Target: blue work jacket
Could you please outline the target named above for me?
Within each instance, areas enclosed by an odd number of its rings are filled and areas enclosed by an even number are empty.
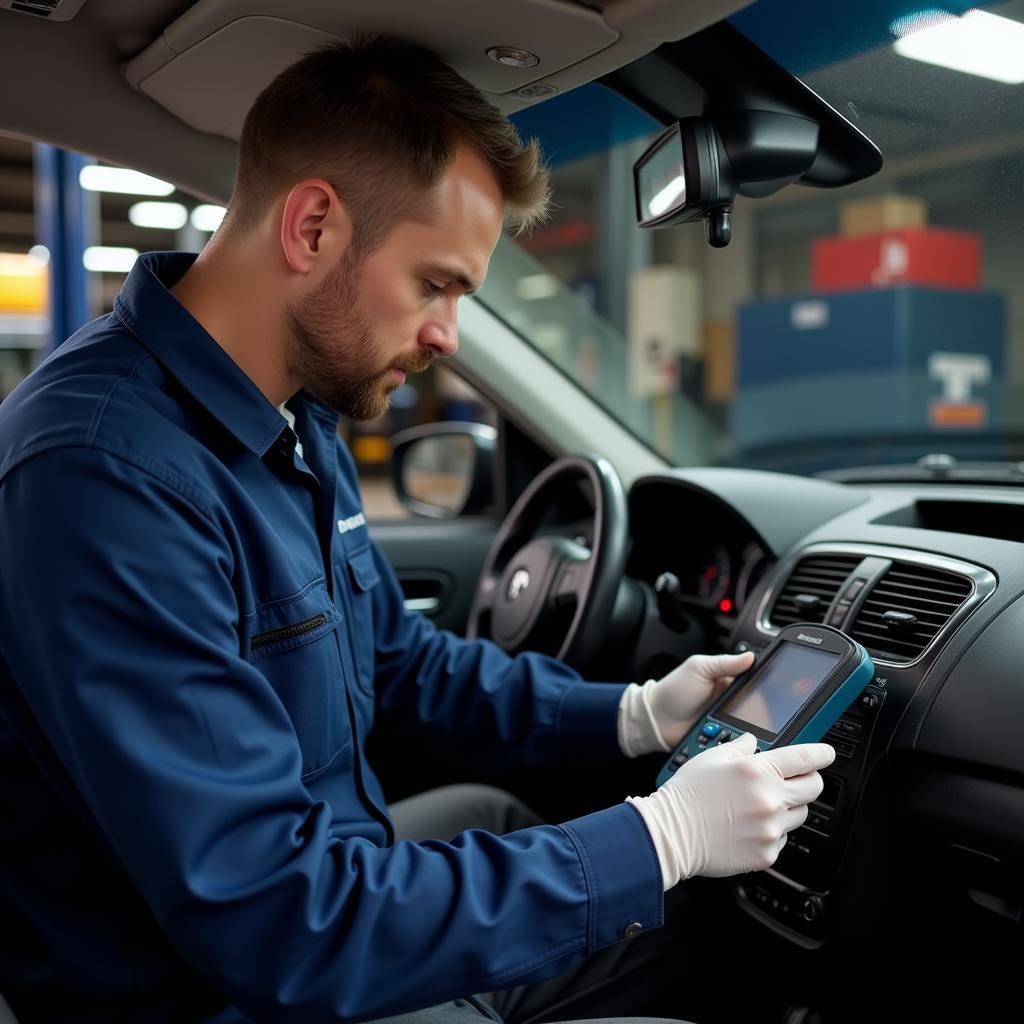
[[[168,291],[195,258],[185,254],[149,254],[139,259],[111,312],[76,333],[0,406],[0,988],[15,1010],[36,1021],[201,1021],[233,1007],[254,1021],[348,1021],[378,1017],[556,974],[598,948],[662,921],[662,873],[638,812],[625,803],[565,824],[531,828],[502,837],[471,830],[448,842],[395,842],[383,793],[363,748],[376,714],[413,728],[476,764],[557,764],[560,759],[619,758],[615,723],[622,686],[586,683],[561,663],[534,654],[510,658],[490,642],[461,640],[405,609],[398,582],[365,527],[353,459],[338,437],[336,414],[304,392],[289,401],[304,454],[284,417]]]

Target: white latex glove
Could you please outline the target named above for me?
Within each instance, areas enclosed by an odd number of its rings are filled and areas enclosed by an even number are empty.
[[[651,835],[660,862],[666,891],[682,880],[697,875],[718,877],[766,869],[776,861],[790,831],[805,823],[808,811],[807,805],[820,795],[824,783],[818,772],[833,762],[836,751],[824,743],[800,744],[757,753],[755,736],[747,733],[729,743],[713,747],[693,757],[656,792],[645,798],[627,798],[642,816]]]
[[[750,668],[754,660],[753,652],[737,655],[694,655],[659,680],[649,680],[642,687],[632,683],[624,692],[619,705],[618,732],[620,748],[627,757],[634,757],[658,751],[669,752],[682,740],[709,705],[718,698],[735,677]]]

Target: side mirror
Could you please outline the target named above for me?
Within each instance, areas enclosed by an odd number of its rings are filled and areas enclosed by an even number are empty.
[[[708,242],[714,247],[725,247],[731,238],[731,211],[737,194],[762,198],[799,179],[813,164],[818,152],[819,124],[796,115],[759,110],[725,112],[714,117],[683,118],[663,132],[633,166],[638,225],[643,228],[658,227],[704,219]]]
[[[392,471],[396,495],[402,504],[418,515],[436,518],[450,518],[460,515],[482,513],[493,509],[493,462],[497,431],[489,425],[463,422],[441,422],[413,428],[395,434],[392,438]]]

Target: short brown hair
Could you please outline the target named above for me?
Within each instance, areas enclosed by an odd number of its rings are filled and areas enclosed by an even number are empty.
[[[225,226],[244,229],[258,221],[280,190],[306,177],[321,177],[330,182],[353,215],[355,248],[367,252],[380,242],[397,220],[409,217],[450,164],[459,145],[474,146],[491,167],[504,198],[506,226],[519,235],[547,217],[551,184],[536,139],[524,145],[515,127],[477,89],[430,50],[385,36],[363,36],[313,51],[275,77],[258,96],[245,119],[239,143],[236,177]]]

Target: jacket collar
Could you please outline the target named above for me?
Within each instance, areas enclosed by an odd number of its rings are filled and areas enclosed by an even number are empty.
[[[195,399],[248,449],[262,458],[286,426],[286,421],[253,382],[168,290],[183,277],[196,258],[195,253],[151,252],[138,258],[114,304],[114,314],[153,354]]]

